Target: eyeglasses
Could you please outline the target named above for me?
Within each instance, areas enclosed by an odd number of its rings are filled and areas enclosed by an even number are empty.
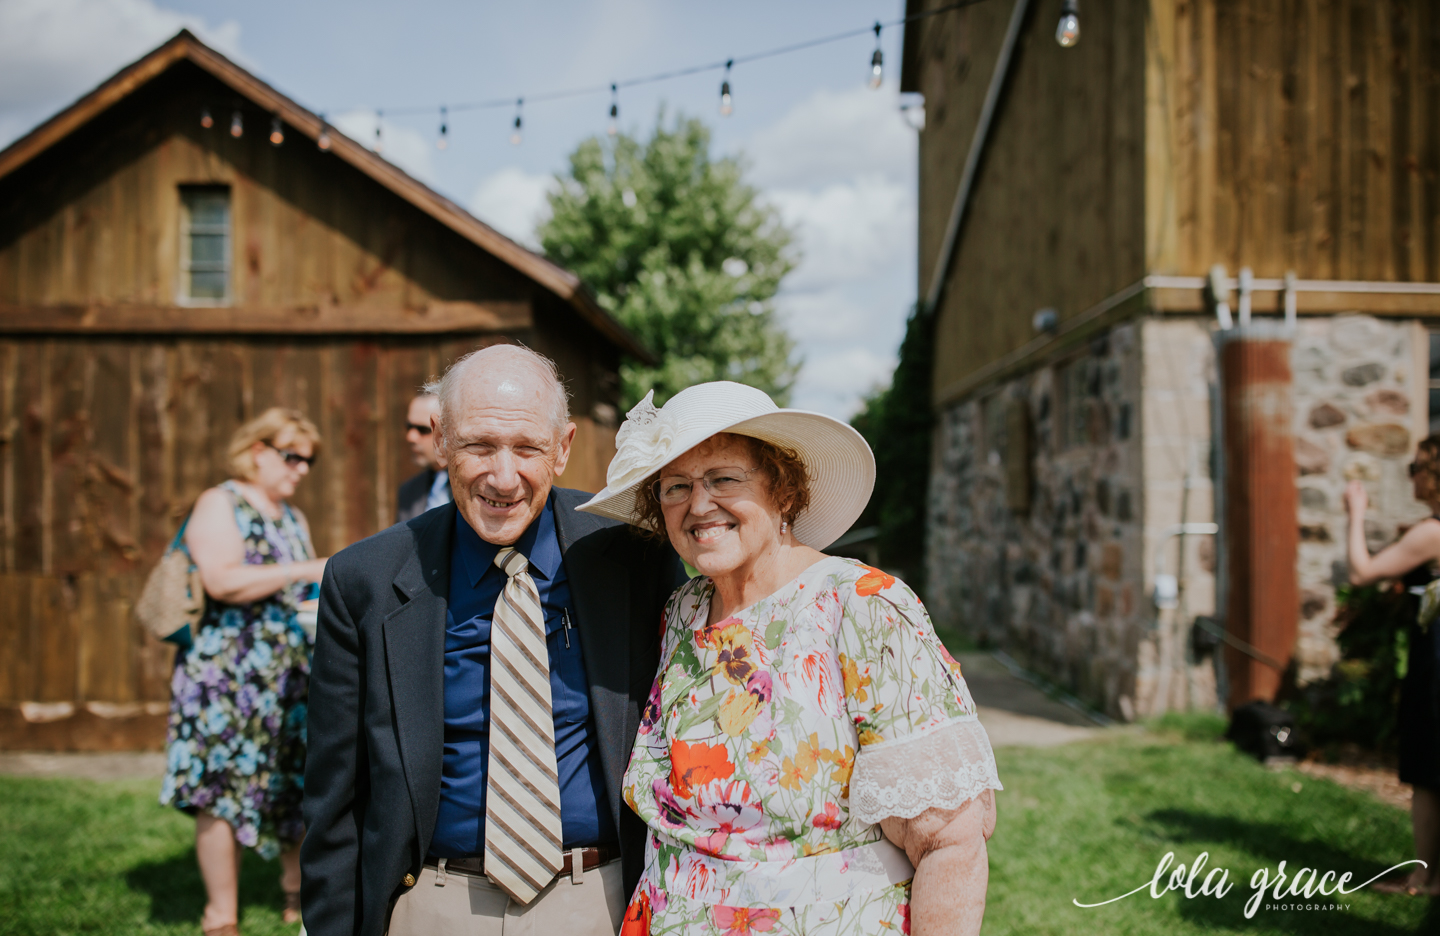
[[[314,456],[303,456],[291,450],[281,449],[266,441],[265,445],[278,453],[282,458],[287,466],[294,468],[298,467],[302,463],[309,467],[313,467],[316,457]]]
[[[714,468],[699,479],[676,475],[662,477],[653,483],[653,490],[658,501],[664,506],[673,506],[690,501],[694,485],[697,479],[715,499],[724,499],[737,496],[747,488],[754,471],[735,467]]]
[[[421,425],[407,422],[406,426],[407,432],[412,430],[422,435],[430,435],[432,432],[432,428],[429,424]]]

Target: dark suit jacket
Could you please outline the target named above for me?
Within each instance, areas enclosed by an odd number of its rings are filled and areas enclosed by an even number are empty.
[[[402,483],[398,489],[397,502],[396,523],[403,523],[425,513],[430,489],[437,471],[427,468]]]
[[[418,877],[433,834],[439,801],[443,740],[443,668],[450,561],[456,507],[452,502],[338,552],[327,564],[322,584],[318,633],[310,679],[304,811],[307,832],[302,848],[303,902],[307,931],[317,936],[382,936],[406,873]],[[668,543],[644,537],[631,527],[573,510],[589,496],[581,492],[556,488],[555,517],[575,609],[609,804],[618,824],[627,896],[643,871],[644,825],[621,800],[621,781],[658,663],[660,621],[665,601],[685,577],[682,564]]]

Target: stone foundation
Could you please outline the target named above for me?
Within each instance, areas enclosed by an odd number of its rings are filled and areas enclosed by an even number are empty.
[[[1148,317],[1118,327],[1073,355],[941,410],[937,423],[926,535],[929,606],[937,622],[1007,651],[1113,716],[1126,719],[1217,704],[1211,660],[1188,660],[1189,619],[1215,613],[1216,544],[1212,536],[1185,536],[1181,608],[1158,610],[1152,600],[1157,560],[1170,575],[1179,572],[1179,539],[1166,534],[1176,524],[1214,521],[1212,422],[1216,381],[1211,321],[1198,317]],[[1334,636],[1335,586],[1344,581],[1345,481],[1363,479],[1372,500],[1366,526],[1372,549],[1379,549],[1429,511],[1412,497],[1406,466],[1427,425],[1428,333],[1418,324],[1344,315],[1301,319],[1293,350],[1301,603],[1296,656],[1301,683],[1325,676],[1337,655]]]

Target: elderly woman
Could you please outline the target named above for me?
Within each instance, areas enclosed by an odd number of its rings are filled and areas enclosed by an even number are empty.
[[[228,447],[233,478],[201,494],[186,525],[185,542],[203,581],[208,603],[191,647],[176,656],[168,736],[168,765],[160,800],[196,816],[196,854],[208,895],[201,926],[206,936],[234,936],[237,932],[241,846],[254,848],[267,859],[280,855],[287,922],[300,919],[298,845],[304,833],[301,812],[305,718],[310,642],[296,618],[300,606],[323,573],[325,560],[315,558],[304,514],[287,503],[313,462],[320,440],[316,427],[298,411],[274,407],[237,429]]]
[[[1363,527],[1369,500],[1362,482],[1350,481],[1344,495],[1350,522],[1347,537],[1350,584],[1363,587],[1383,579],[1400,579],[1407,588],[1404,625],[1408,638],[1408,662],[1400,693],[1398,717],[1399,781],[1412,785],[1412,829],[1417,858],[1426,864],[1416,866],[1407,877],[1376,883],[1376,890],[1440,896],[1440,671],[1440,636],[1434,623],[1423,629],[1417,622],[1421,592],[1439,575],[1440,555],[1440,475],[1440,436],[1430,436],[1419,443],[1410,471],[1415,499],[1429,506],[1433,516],[1413,525],[1400,539],[1371,556]]]
[[[988,877],[986,842],[994,827],[996,765],[959,668],[940,643],[920,601],[903,583],[877,569],[819,552],[857,520],[874,486],[874,456],[855,430],[820,414],[778,409],[765,393],[735,383],[715,382],[686,389],[657,411],[646,396],[620,430],[605,489],[581,509],[630,521],[666,537],[700,575],[674,593],[664,613],[661,662],[625,779],[625,799],[650,828],[646,869],[629,905],[622,934],[702,934],[978,933]]]

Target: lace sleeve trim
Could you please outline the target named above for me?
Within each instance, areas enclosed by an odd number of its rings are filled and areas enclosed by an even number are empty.
[[[955,718],[917,734],[864,747],[857,755],[851,783],[849,809],[860,820],[874,824],[887,817],[913,818],[929,808],[955,809],[987,789],[1002,790],[987,732],[974,715]]]

